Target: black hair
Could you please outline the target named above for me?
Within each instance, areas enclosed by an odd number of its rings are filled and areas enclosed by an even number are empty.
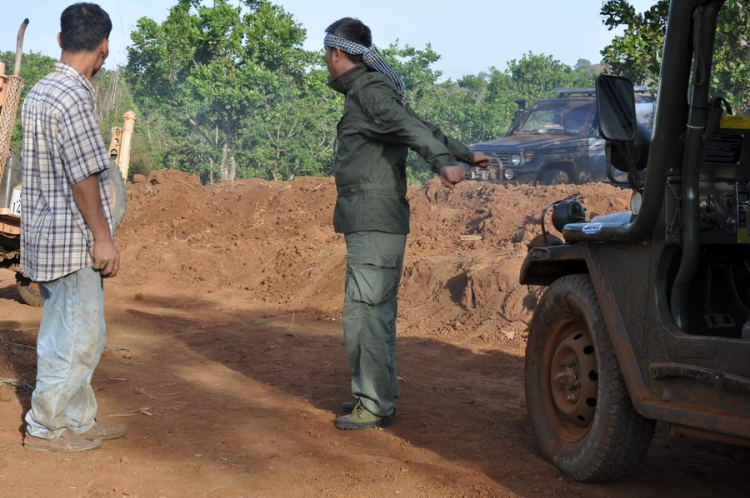
[[[91,3],[76,3],[66,8],[61,15],[61,27],[62,49],[68,52],[90,51],[96,49],[103,40],[108,39],[112,29],[112,23],[108,14],[98,5]]]
[[[357,18],[345,17],[331,24],[325,31],[331,34],[359,44],[368,47],[372,47],[372,34],[370,28]],[[346,54],[349,59],[355,62],[362,62],[362,57],[349,54]]]

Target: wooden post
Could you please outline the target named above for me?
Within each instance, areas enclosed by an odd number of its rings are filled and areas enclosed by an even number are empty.
[[[124,122],[120,152],[118,159],[118,164],[124,179],[127,180],[129,171],[130,151],[133,133],[136,120],[136,115],[131,109],[123,115]]]
[[[5,79],[6,63],[0,60],[0,107],[4,106],[6,92],[5,91],[7,77]]]
[[[23,42],[26,29],[29,23],[29,19],[28,18],[23,21],[20,27],[17,36],[17,41],[15,58],[14,71],[13,76],[20,76],[22,57]]]

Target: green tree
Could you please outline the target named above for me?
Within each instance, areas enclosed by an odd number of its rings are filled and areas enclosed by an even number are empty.
[[[20,75],[24,81],[24,89],[22,93],[22,99],[26,96],[33,86],[51,71],[53,66],[57,59],[38,53],[31,52],[23,54]],[[0,52],[0,61],[6,62],[6,74],[13,74],[15,63],[15,52],[7,52]]]
[[[553,95],[554,88],[581,87],[591,86],[594,78],[585,72],[577,70],[555,59],[551,56],[539,55],[530,52],[518,60],[509,61],[506,73],[510,78],[510,90],[528,99],[548,98]]]
[[[141,18],[134,33],[126,75],[139,118],[132,165],[147,164],[198,173],[205,182],[253,177],[287,179],[297,175],[331,174],[335,150],[336,125],[342,113],[343,97],[328,87],[328,75],[323,65],[323,51],[309,53],[300,48],[306,32],[282,9],[264,0],[216,0],[211,8],[196,0],[179,0],[163,24]],[[544,55],[527,54],[501,71],[494,68],[477,75],[468,75],[457,81],[440,81],[441,73],[433,67],[440,57],[429,44],[422,49],[394,43],[382,52],[391,65],[403,77],[411,104],[419,114],[459,140],[470,143],[503,136],[516,111],[515,99],[534,100],[554,96],[553,89],[562,86],[591,86],[593,77]],[[431,176],[428,166],[414,153],[409,155],[407,175],[412,182],[421,182]],[[126,101],[127,88],[122,93],[122,101]]]
[[[432,66],[440,59],[440,55],[435,52],[429,43],[424,49],[417,49],[408,45],[400,48],[398,40],[383,51],[383,55],[390,65],[401,77],[412,105],[418,104],[438,81],[442,74],[439,70],[435,70]]]
[[[655,87],[658,81],[669,4],[668,0],[659,0],[647,11],[639,14],[627,0],[609,0],[603,4],[601,13],[604,18],[603,22],[610,30],[619,27],[625,27],[624,33],[616,37],[602,52],[609,73],[630,77],[637,84],[651,84]],[[750,48],[747,37],[750,30],[750,4],[743,0],[727,0],[719,16],[712,80],[714,90],[725,94],[739,112],[750,112]]]
[[[574,67],[574,68],[578,70],[585,70],[588,68],[592,65],[590,60],[581,58],[580,60],[579,58]]]
[[[312,68],[300,82],[294,81],[284,88],[280,88],[275,100],[256,118],[251,126],[246,126],[241,136],[242,151],[239,157],[243,163],[253,165],[245,176],[257,176],[275,179],[288,179],[298,175],[314,176],[331,174],[336,136],[336,126],[341,114],[343,98],[327,86],[328,72],[320,68]]]
[[[729,101],[733,103],[738,113],[750,114],[750,38],[750,4],[745,0],[727,0],[720,14],[712,74],[712,86],[726,95]]]
[[[610,0],[602,5],[601,14],[604,18],[603,23],[611,30],[624,25],[625,29],[623,34],[614,38],[611,44],[602,50],[604,62],[610,73],[629,77],[637,84],[645,84],[657,77],[661,64],[661,54],[664,41],[669,0],[661,0],[657,2],[648,10],[639,14],[627,0]]]
[[[128,50],[128,71],[137,102],[150,118],[153,112],[167,117],[173,132],[167,156],[168,162],[184,163],[201,173],[217,173],[221,180],[233,180],[237,176],[239,143],[246,127],[257,121],[279,99],[279,93],[290,86],[301,83],[311,55],[300,48],[306,32],[293,18],[280,7],[265,0],[242,0],[235,6],[227,0],[215,0],[212,6],[204,6],[200,0],[179,0],[161,25],[148,18],[141,19],[132,35],[133,45]]]

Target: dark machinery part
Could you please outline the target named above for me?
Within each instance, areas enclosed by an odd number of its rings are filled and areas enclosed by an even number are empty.
[[[581,204],[581,203],[575,200],[565,200],[556,205],[552,215],[552,222],[554,227],[560,232],[562,232],[565,226],[570,223],[575,223],[585,221],[585,210]]]

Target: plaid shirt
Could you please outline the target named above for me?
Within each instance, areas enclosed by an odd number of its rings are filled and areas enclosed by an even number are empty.
[[[24,135],[23,143],[21,269],[31,280],[44,282],[54,280],[92,265],[93,236],[73,197],[72,186],[92,175],[97,174],[105,217],[112,231],[108,167],[112,164],[101,136],[101,130],[95,110],[94,90],[90,82],[74,68],[64,63],[55,63],[52,72],[33,87],[24,102],[22,116]]]

